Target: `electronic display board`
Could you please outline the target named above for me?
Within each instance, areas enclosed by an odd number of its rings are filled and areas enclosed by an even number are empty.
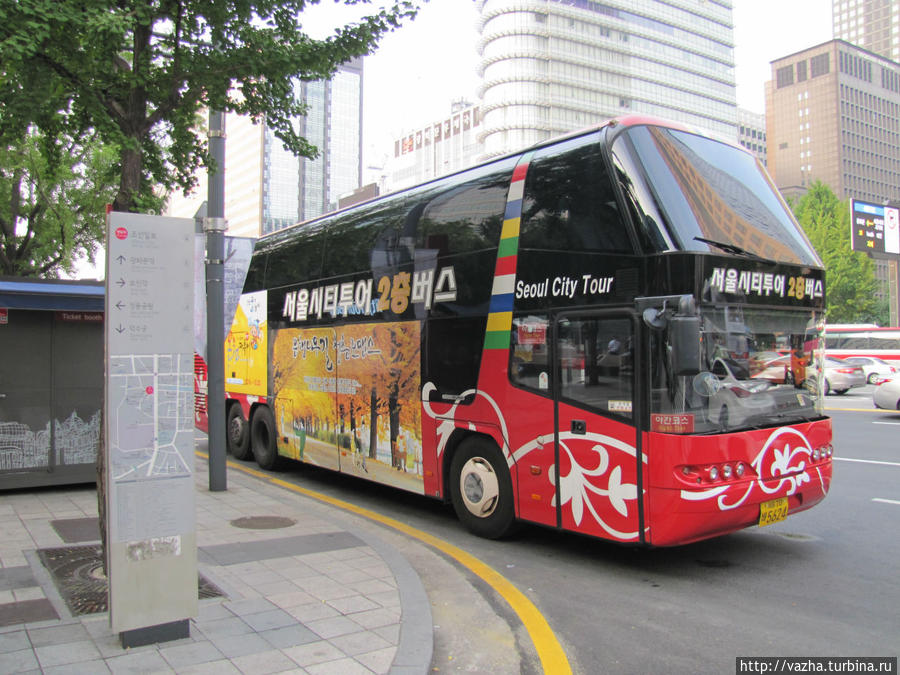
[[[900,254],[900,209],[890,206],[878,205],[857,200],[851,200],[851,226],[852,250],[873,253]]]

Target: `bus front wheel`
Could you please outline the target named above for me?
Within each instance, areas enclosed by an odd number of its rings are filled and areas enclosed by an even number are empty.
[[[252,415],[250,430],[250,440],[253,456],[261,468],[274,471],[280,469],[281,459],[277,452],[277,440],[275,420],[271,410],[266,406],[259,406]]]
[[[246,460],[250,458],[250,431],[248,422],[244,417],[241,407],[238,403],[234,403],[228,408],[226,426],[227,432],[226,437],[227,439],[228,449],[234,458],[240,460]]]
[[[467,529],[479,536],[492,539],[500,538],[512,532],[515,522],[512,484],[507,464],[496,445],[484,438],[472,438],[463,442],[451,461],[450,488],[451,500],[457,516]]]

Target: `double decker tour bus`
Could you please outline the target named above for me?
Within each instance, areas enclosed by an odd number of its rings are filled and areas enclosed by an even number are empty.
[[[677,545],[783,519],[816,504],[827,494],[832,476],[831,421],[823,413],[823,393],[803,383],[821,382],[824,275],[820,260],[752,154],[662,121],[630,116],[266,236],[258,240],[237,314],[226,344],[227,435],[230,453],[272,470],[287,457],[451,502],[462,523],[479,536],[501,537],[520,520],[635,545]],[[760,379],[759,362],[781,347],[804,351],[805,378]]]

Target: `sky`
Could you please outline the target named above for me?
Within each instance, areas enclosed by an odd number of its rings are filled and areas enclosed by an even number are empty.
[[[477,30],[477,6],[475,0],[430,0],[421,10],[416,19],[384,38],[375,54],[366,58],[364,80],[364,125],[365,163],[371,166],[383,163],[385,154],[392,148],[392,139],[444,117],[454,99],[477,100],[478,75]],[[832,39],[831,0],[733,0],[733,13],[738,106],[759,113],[764,113],[764,82],[770,78],[770,61]],[[327,0],[313,12],[306,11],[309,18],[306,27],[314,34],[330,22],[351,15],[341,14]]]
[[[384,38],[374,54],[366,57],[364,68],[364,177],[367,182],[381,174],[376,167],[382,167],[393,147],[393,140],[408,132],[442,119],[449,113],[451,102],[458,99],[477,100],[478,77],[477,28],[478,14],[476,0],[429,0],[416,18]],[[832,39],[831,0],[733,0],[733,15],[738,106],[759,113],[764,113],[764,82],[770,78],[770,61]],[[353,20],[355,10],[330,0],[322,0],[321,5],[309,7],[303,14],[304,29],[314,37],[320,38],[330,33],[333,27]],[[92,269],[85,276],[98,276]],[[79,275],[85,275],[85,269],[79,269]]]

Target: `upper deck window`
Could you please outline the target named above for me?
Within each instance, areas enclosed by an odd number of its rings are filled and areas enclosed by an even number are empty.
[[[554,145],[537,151],[529,166],[526,176],[519,247],[546,250],[621,253],[633,253],[633,247],[627,226],[619,211],[611,182],[597,145],[597,136],[592,134]]]
[[[664,228],[680,250],[722,253],[723,249],[702,240],[719,242],[767,259],[790,263],[820,266],[821,262],[754,156],[736,147],[694,134],[662,127],[639,126],[628,129],[614,142],[613,151],[617,161],[626,166],[640,165],[645,173],[649,191],[632,193],[643,213],[658,213]]]

